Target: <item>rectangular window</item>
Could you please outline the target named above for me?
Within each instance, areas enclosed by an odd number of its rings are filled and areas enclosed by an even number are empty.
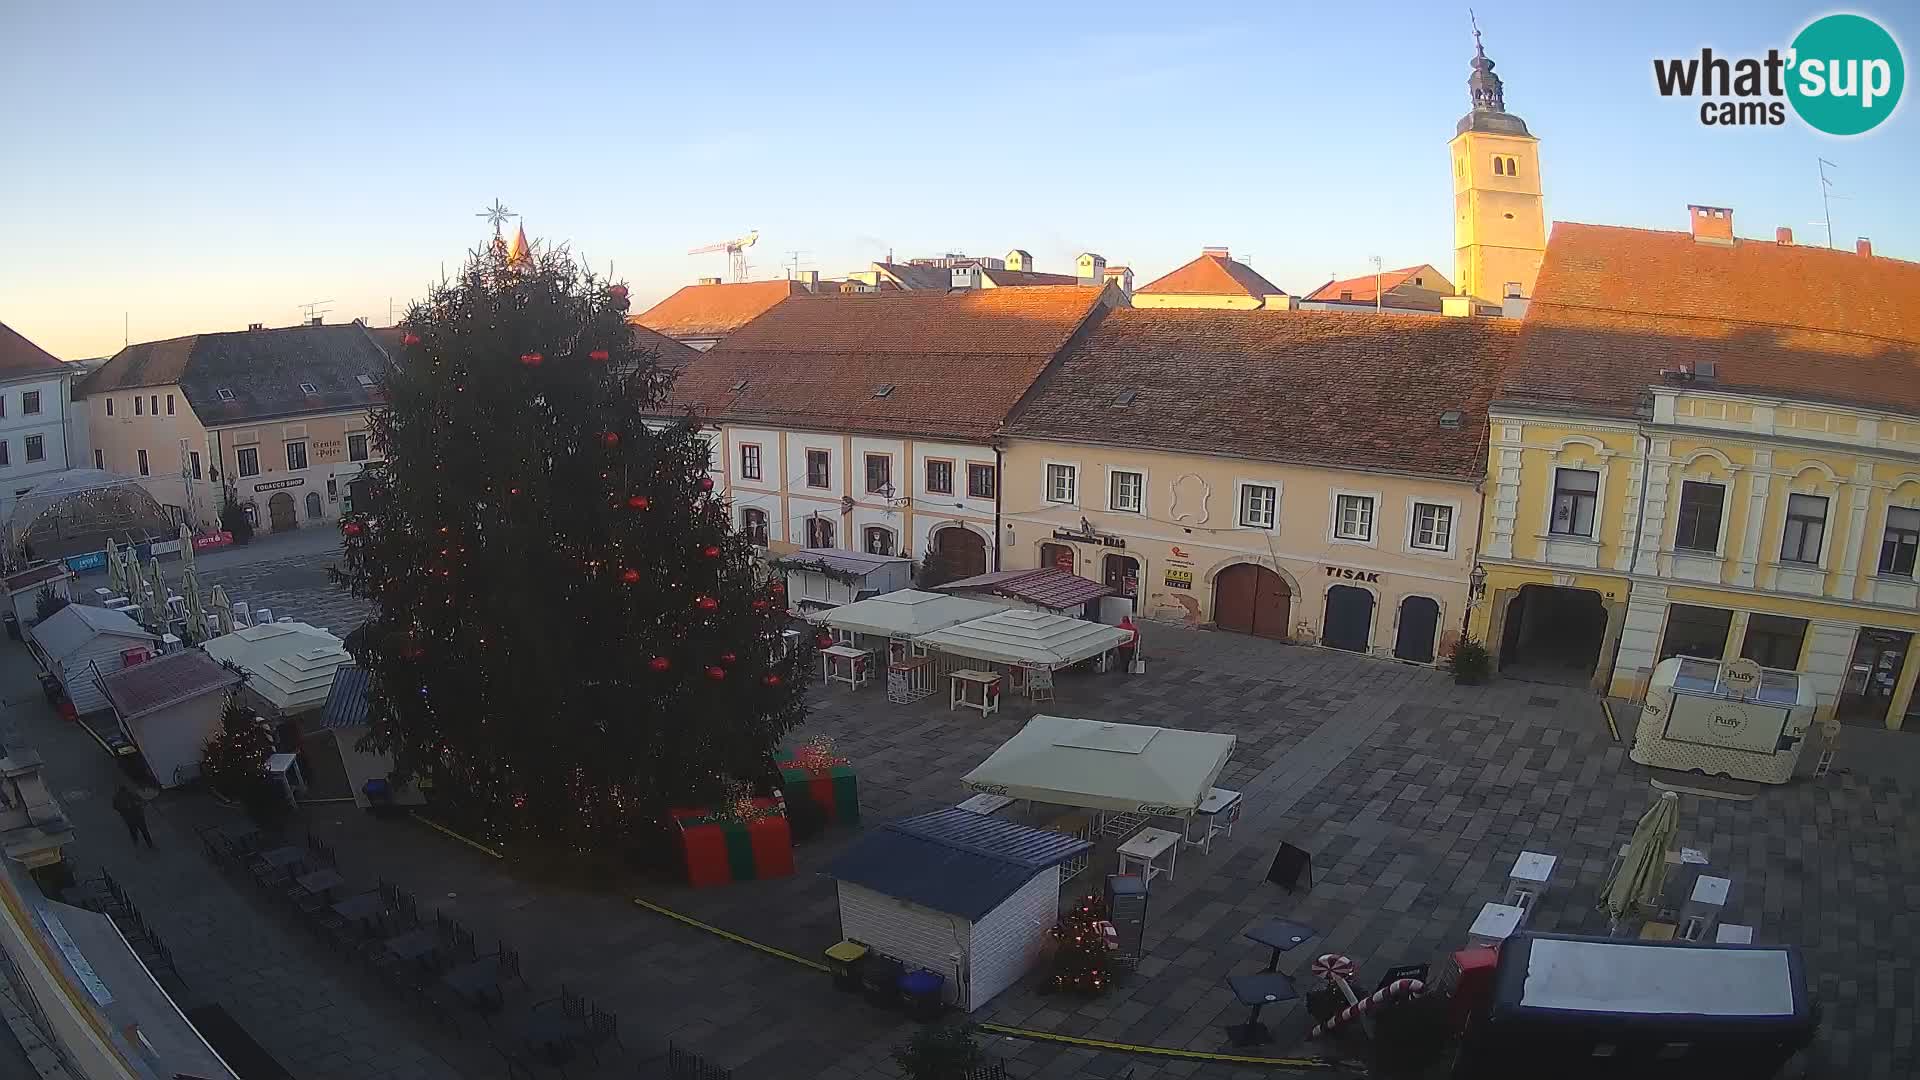
[[[990,464],[968,463],[968,493],[970,497],[984,499],[994,498],[997,487],[996,467]]]
[[[27,391],[22,394],[22,415],[38,415],[41,411],[41,391]]]
[[[36,462],[44,460],[45,456],[44,443],[44,437],[40,435],[29,435],[24,438],[25,457],[27,462]]]
[[[864,459],[865,481],[865,490],[869,493],[891,494],[891,456],[882,454],[867,454]]]
[[[1818,565],[1824,537],[1828,503],[1824,496],[1789,494],[1781,554],[1781,562]]]
[[[1784,670],[1797,670],[1803,645],[1809,626],[1808,620],[1756,613],[1750,616],[1741,655],[1763,667]]]
[[[806,453],[806,466],[807,486],[814,488],[831,488],[831,460],[829,452],[825,450],[809,449]],[[830,545],[814,545],[818,546],[832,546]]]
[[[1572,536],[1592,538],[1594,534],[1599,475],[1596,471],[1563,468],[1556,470],[1550,533],[1556,536]]]
[[[1109,509],[1117,512],[1144,513],[1144,477],[1141,472],[1115,470],[1109,473],[1110,490]]]
[[[893,531],[884,527],[872,526],[865,529],[865,553],[883,556],[890,556],[894,554]]]
[[[0,439],[0,467],[2,467],[10,465],[10,443],[8,440]]]
[[[110,417],[114,415],[114,400],[110,397],[105,399],[105,409],[106,415]],[[1,409],[0,413],[4,413]]]
[[[926,488],[929,494],[953,494],[953,461],[938,459],[927,459],[926,464]]]
[[[6,398],[4,394],[0,394],[0,418],[4,418],[6,414]],[[109,415],[111,411],[109,408]]]
[[[145,476],[150,475],[149,463],[147,450],[143,448],[137,450],[138,471],[140,475]]]
[[[1711,553],[1718,552],[1722,515],[1726,488],[1721,484],[1696,481],[1683,481],[1675,540],[1675,549]]]
[[[202,472],[201,457],[199,451],[189,451],[189,458],[190,474],[192,479],[197,480],[202,479]]]
[[[100,470],[104,470],[105,466],[104,459],[104,450],[96,448],[93,452],[94,454],[94,467]],[[0,458],[4,458],[4,444],[0,444]]]
[[[1371,496],[1342,494],[1337,496],[1335,534],[1337,538],[1358,541],[1371,541],[1374,515],[1374,500]]]
[[[134,399],[136,408],[136,415],[144,415],[144,400],[137,395],[134,395]]]
[[[1071,504],[1075,503],[1077,496],[1077,471],[1075,466],[1064,464],[1047,464],[1046,469],[1046,498],[1048,502]]]
[[[260,471],[257,447],[243,447],[236,451],[237,468],[239,476],[245,478],[259,475]]]
[[[349,434],[347,440],[350,461],[361,462],[369,460],[369,435],[364,433]]]
[[[290,471],[305,469],[308,463],[307,458],[307,445],[305,441],[292,441],[285,444],[287,466]]]
[[[1916,554],[1920,552],[1920,509],[1889,507],[1878,571],[1881,575],[1915,577]]]
[[[169,392],[166,396],[166,415],[175,415],[175,395]]]
[[[742,532],[753,546],[766,547],[768,543],[768,519],[765,511],[755,508],[742,508],[741,513],[741,526]]]
[[[806,526],[807,548],[832,548],[834,544],[834,523],[829,519],[816,516],[807,519]]]
[[[1677,604],[1669,606],[1666,628],[1659,656],[1660,661],[1675,656],[1686,656],[1717,661],[1723,657],[1733,613],[1729,610]]]
[[[1413,509],[1411,546],[1418,549],[1437,551],[1450,550],[1452,506],[1415,502]]]
[[[1239,522],[1240,526],[1267,529],[1274,528],[1277,520],[1277,488],[1269,485],[1246,484],[1242,486],[1239,511]]]
[[[743,479],[752,480],[762,480],[761,461],[761,446],[754,444],[743,444],[740,448],[740,459],[741,475]]]
[[[150,411],[151,415],[159,416],[159,397],[156,393],[149,396]]]

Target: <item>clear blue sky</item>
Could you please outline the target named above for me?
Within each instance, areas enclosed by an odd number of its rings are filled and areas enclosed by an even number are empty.
[[[1391,265],[1452,263],[1447,141],[1464,110],[1471,43],[1464,4],[905,3],[573,3],[554,5],[189,3],[7,4],[0,33],[10,43],[0,75],[0,212],[12,256],[0,264],[0,318],[65,358],[105,354],[121,346],[123,312],[134,340],[297,320],[300,302],[330,298],[331,317],[385,319],[485,235],[476,212],[497,195],[523,214],[531,236],[561,241],[632,282],[640,305],[723,265],[686,249],[758,228],[755,277],[781,276],[786,250],[805,250],[805,266],[835,276],[881,256],[1030,249],[1042,270],[1064,270],[1076,251],[1094,249],[1150,280],[1212,244],[1227,244],[1289,291],[1365,270],[1374,253]],[[1765,51],[1829,8],[1789,3],[1656,3],[1593,7],[1477,0],[1476,7],[1512,109],[1541,137],[1549,218],[1683,229],[1688,201],[1734,206],[1740,233],[1768,237],[1780,223],[1817,242],[1817,155],[1839,163],[1834,230],[1844,245],[1865,234],[1887,255],[1920,260],[1920,123],[1912,100],[1870,136],[1837,141],[1804,128],[1703,129],[1693,106],[1652,92],[1652,57]],[[1915,65],[1920,16],[1910,3],[1858,7],[1891,28]]]

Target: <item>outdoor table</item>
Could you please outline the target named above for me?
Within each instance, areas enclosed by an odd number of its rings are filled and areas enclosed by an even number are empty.
[[[244,823],[232,823],[215,827],[212,831],[230,844],[237,846],[248,845],[257,840],[261,834],[258,827]]]
[[[961,707],[978,710],[983,716],[991,715],[999,711],[1000,705],[997,689],[1001,677],[997,672],[972,669],[961,669],[949,673],[950,685],[949,712]],[[969,687],[980,686],[980,697],[978,701],[973,700]]]
[[[500,995],[499,958],[490,956],[479,959],[450,971],[442,977],[441,982],[462,997],[482,1002]]]
[[[1557,860],[1555,855],[1522,850],[1509,873],[1507,904],[1524,908],[1531,907],[1546,890],[1550,882]]]
[[[258,853],[254,859],[271,868],[278,869],[291,866],[303,861],[308,855],[307,849],[297,845],[287,845]]]
[[[1131,863],[1139,863],[1139,874],[1148,885],[1154,877],[1164,873],[1172,882],[1181,835],[1172,831],[1152,828],[1144,828],[1117,849],[1119,874],[1129,874]],[[1166,855],[1166,863],[1163,868],[1155,860]]]
[[[439,943],[437,931],[431,928],[421,928],[387,939],[383,944],[384,951],[400,960],[420,960],[438,951]]]
[[[352,896],[332,905],[332,910],[342,918],[354,923],[365,923],[373,921],[385,912],[386,908],[385,900],[377,891],[373,891]]]
[[[843,644],[837,644],[820,650],[823,670],[823,682],[845,682],[850,688],[857,689],[868,680],[870,665],[868,655],[865,651]],[[842,661],[845,665],[845,674],[841,673]]]
[[[1489,902],[1485,904],[1469,930],[1468,946],[1498,947],[1517,930],[1526,913],[1526,908]]]
[[[323,868],[295,878],[296,883],[307,892],[325,897],[332,890],[345,885],[345,880],[334,868]]]
[[[1230,832],[1239,815],[1242,792],[1213,786],[1196,807],[1195,815],[1186,822],[1184,841],[1187,846],[1201,848],[1210,853],[1211,840],[1217,834]],[[1200,826],[1200,836],[1196,839],[1194,835],[1196,825]]]
[[[1010,797],[986,793],[979,793],[957,804],[958,808],[982,815],[992,815],[1016,801]]]
[[[109,600],[117,596],[109,587],[102,587],[97,587],[93,590],[100,605],[105,606]]]
[[[1275,972],[1282,954],[1316,936],[1318,931],[1301,923],[1276,918],[1264,921],[1247,930],[1243,935],[1247,939],[1272,948],[1272,953],[1267,972]]]
[[[1229,985],[1240,1004],[1249,1006],[1251,1010],[1245,1024],[1229,1026],[1227,1030],[1233,1043],[1239,1047],[1271,1042],[1271,1035],[1266,1026],[1258,1021],[1259,1013],[1265,1005],[1294,1000],[1298,995],[1291,981],[1286,975],[1274,972],[1229,975]]]
[[[131,605],[132,601],[124,596],[113,595],[109,597],[105,602],[105,606],[110,609],[118,610],[123,609]]]

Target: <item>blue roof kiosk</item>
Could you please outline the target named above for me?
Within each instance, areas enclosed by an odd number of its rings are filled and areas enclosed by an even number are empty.
[[[898,959],[910,968],[924,968],[945,976],[947,999],[968,1013],[978,1009],[1025,974],[1038,955],[1059,911],[1060,864],[1089,850],[1091,845],[1074,837],[1007,822],[953,807],[887,823],[863,835],[831,864],[827,872],[838,881],[842,936]]]

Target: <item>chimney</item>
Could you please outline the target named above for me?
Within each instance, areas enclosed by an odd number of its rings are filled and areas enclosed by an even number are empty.
[[[311,317],[309,325],[314,326],[319,326],[323,325],[323,316],[315,315]]]
[[[794,274],[794,280],[810,291],[815,291],[819,283],[819,272],[815,270],[796,270]]]
[[[696,284],[704,286],[707,285],[718,285],[722,283],[722,279],[716,275],[712,277],[701,277],[696,279]]]
[[[1871,240],[1865,237],[1861,237],[1856,239],[1856,253],[1862,257],[1872,257],[1873,254]]]
[[[1791,246],[1793,243],[1793,234],[1791,228],[1785,226],[1776,228],[1776,242],[1781,246]]]
[[[1450,317],[1471,317],[1476,314],[1474,298],[1469,295],[1461,294],[1442,296],[1443,315]]]
[[[1229,248],[1225,246],[1211,246],[1207,247],[1203,247],[1202,254],[1203,257],[1211,256],[1223,259],[1230,259],[1231,257]]]
[[[256,322],[257,323],[251,323],[247,326],[249,331],[260,331],[264,329],[264,324]]]
[[[1689,205],[1692,235],[1697,242],[1729,246],[1734,243],[1733,222],[1733,211],[1729,208]]]

